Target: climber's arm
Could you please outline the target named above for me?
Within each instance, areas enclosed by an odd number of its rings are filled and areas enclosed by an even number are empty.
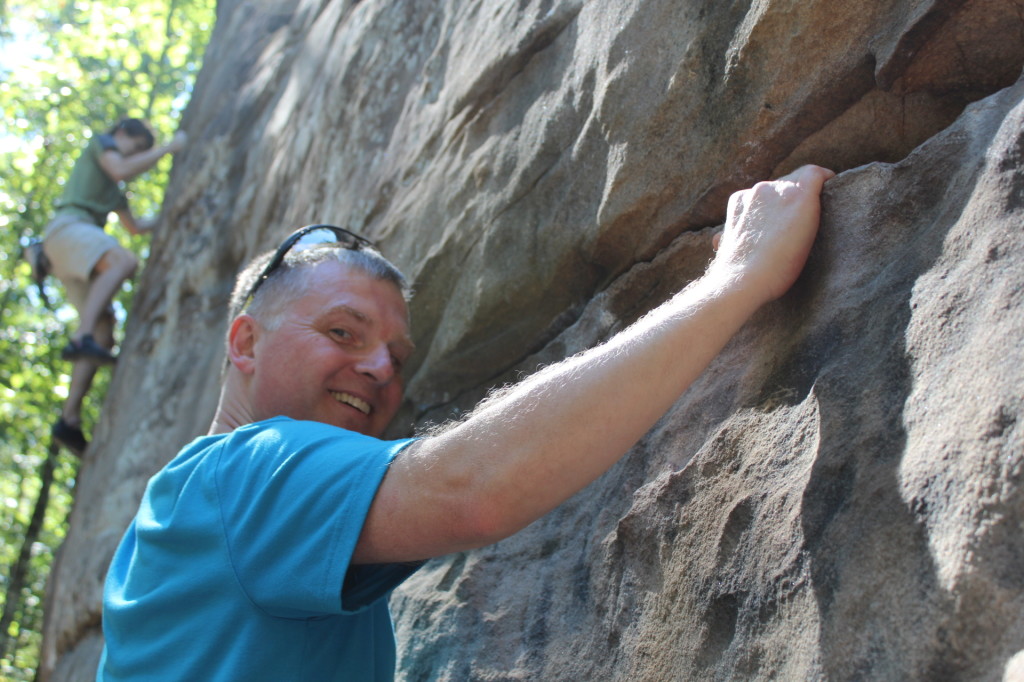
[[[127,205],[116,211],[120,224],[132,235],[138,235],[152,231],[157,219],[149,218],[136,218],[129,207]]]
[[[184,132],[178,131],[168,144],[155,147],[129,155],[123,155],[116,149],[107,149],[100,154],[99,163],[105,174],[116,182],[127,181],[139,175],[153,167],[163,156],[169,153],[176,153],[184,148],[188,138]]]
[[[487,544],[512,534],[552,509],[607,470],[665,413],[757,308],[784,293],[800,273],[818,228],[820,187],[833,173],[817,167],[805,167],[783,178],[733,195],[718,252],[705,275],[609,342],[541,371],[482,404],[468,418],[443,433],[415,443],[394,461],[373,503],[353,559],[357,563],[419,559]]]

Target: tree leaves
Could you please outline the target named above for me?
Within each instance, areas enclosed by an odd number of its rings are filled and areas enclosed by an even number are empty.
[[[37,472],[46,460],[50,426],[58,418],[69,380],[70,365],[59,358],[68,327],[75,324],[75,311],[63,301],[63,289],[51,278],[44,287],[53,308],[47,308],[31,280],[30,267],[20,254],[32,237],[41,235],[73,164],[91,135],[105,131],[122,116],[147,118],[160,144],[172,135],[190,95],[215,18],[215,0],[0,0],[0,538],[0,594],[5,590],[40,490]],[[56,468],[50,503],[38,540],[31,545],[30,571],[17,605],[14,620],[8,632],[16,641],[14,651],[0,661],[0,676],[14,680],[32,680],[38,659],[44,586],[52,555],[63,538],[66,517],[71,505],[78,460],[61,452]],[[156,167],[130,183],[132,210],[141,217],[158,213],[172,160],[167,156]],[[95,425],[111,372],[101,369],[85,406],[86,433]],[[113,219],[107,229],[141,257],[147,253],[148,237],[129,238]],[[130,308],[130,289],[128,285],[115,302],[122,323]]]

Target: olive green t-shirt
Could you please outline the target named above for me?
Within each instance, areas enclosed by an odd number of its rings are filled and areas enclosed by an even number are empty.
[[[93,135],[88,145],[76,162],[62,194],[55,204],[59,212],[67,212],[72,211],[86,217],[100,227],[105,225],[109,212],[124,208],[127,204],[127,200],[119,185],[106,174],[98,162],[104,151],[117,148],[112,136],[107,134]]]

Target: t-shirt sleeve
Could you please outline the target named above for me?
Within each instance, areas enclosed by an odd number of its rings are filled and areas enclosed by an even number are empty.
[[[411,440],[383,441],[319,423],[277,419],[237,430],[223,446],[217,466],[216,489],[229,558],[242,588],[256,606],[278,617],[299,617],[355,611],[384,595],[414,570],[394,565],[380,567],[380,572],[354,571],[353,596],[342,604],[341,592],[350,561],[371,503],[391,461]]]
[[[104,133],[96,135],[90,143],[89,146],[94,158],[98,160],[102,153],[109,150],[117,150],[117,143],[112,135]]]
[[[352,565],[346,574],[341,594],[342,598],[342,608],[344,612],[356,612],[366,607],[387,594],[422,566],[426,562],[413,562],[386,564]]]

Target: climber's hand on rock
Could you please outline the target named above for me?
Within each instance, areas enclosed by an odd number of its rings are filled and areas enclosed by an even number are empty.
[[[712,240],[717,252],[708,273],[743,287],[766,302],[784,294],[800,274],[816,235],[820,217],[820,196],[823,184],[836,174],[822,167],[807,165],[776,180],[758,183],[751,188],[734,193],[730,198],[724,231]]]
[[[170,142],[167,146],[168,150],[172,153],[177,153],[186,147],[188,139],[187,134],[183,131],[177,131]]]

